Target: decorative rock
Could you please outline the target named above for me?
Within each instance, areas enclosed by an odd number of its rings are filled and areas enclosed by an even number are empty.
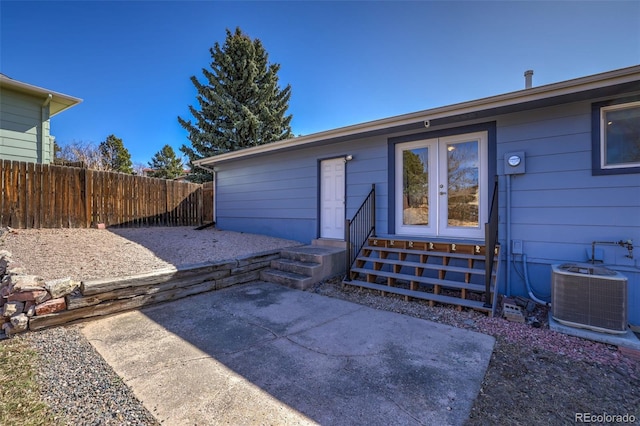
[[[36,305],[35,304],[25,308],[26,314],[28,317],[32,317],[35,316],[35,309]]]
[[[61,311],[66,309],[66,303],[64,298],[56,298],[58,299],[53,299],[38,305],[37,304],[35,308],[35,312],[36,316],[46,315],[49,314]]]
[[[0,276],[4,275],[6,273],[7,267],[9,263],[9,258],[0,254]]]
[[[2,325],[2,329],[5,333],[8,336],[12,334],[12,331],[14,327],[10,322],[8,322],[3,324]]]
[[[69,294],[79,286],[79,282],[73,281],[69,277],[59,279],[47,281],[45,283],[45,287],[50,293],[52,298],[55,299]]]
[[[7,267],[6,274],[11,275],[23,275],[26,273],[24,268],[21,266],[17,264],[12,263]]]
[[[14,327],[13,332],[21,332],[26,330],[28,326],[28,324],[29,318],[23,313],[19,314],[18,314],[11,317],[10,321],[13,326]]]
[[[11,289],[13,293],[25,291],[42,290],[44,289],[45,282],[43,278],[33,275],[12,275],[9,280],[9,284]]]
[[[43,291],[45,292],[40,294],[36,297],[35,302],[35,304],[40,304],[45,302],[46,301],[51,299],[52,298],[49,292],[47,291]]]
[[[24,301],[22,302],[30,301],[34,301],[38,303],[41,303],[47,299],[48,295],[47,291],[43,290],[34,290],[30,291],[26,291],[10,294],[6,297],[9,302],[16,301]]]
[[[0,297],[4,298],[6,299],[10,294],[10,290],[8,286],[2,286],[4,287],[0,288]]]
[[[19,314],[23,312],[24,308],[24,303],[22,302],[7,302],[3,307],[3,316],[6,317],[10,317],[16,314]]]

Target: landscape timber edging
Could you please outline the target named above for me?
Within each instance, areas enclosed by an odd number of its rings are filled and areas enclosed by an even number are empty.
[[[91,280],[82,282],[79,291],[66,296],[67,310],[51,314],[31,317],[29,323],[29,329],[35,331],[49,327],[121,312],[159,303],[178,299],[205,292],[222,289],[234,285],[259,280],[260,270],[269,267],[272,260],[280,258],[280,249],[248,255],[232,260],[185,265],[175,268],[166,268],[148,273],[109,279]]]

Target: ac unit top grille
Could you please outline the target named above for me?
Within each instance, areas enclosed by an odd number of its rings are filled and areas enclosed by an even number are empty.
[[[579,263],[566,263],[559,265],[553,265],[552,268],[555,273],[565,275],[579,276],[588,279],[592,279],[599,280],[597,279],[616,280],[627,280],[627,278],[622,274],[614,270],[599,266],[595,266],[591,264]]]
[[[620,275],[615,271],[607,268],[595,266],[590,264],[565,263],[556,267],[558,270],[563,271],[586,275],[597,276],[613,276]]]

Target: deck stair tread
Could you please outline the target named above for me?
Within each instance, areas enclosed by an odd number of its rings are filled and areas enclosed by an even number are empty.
[[[380,291],[384,294],[394,294],[403,295],[407,301],[411,298],[427,300],[430,306],[439,303],[469,308],[494,314],[493,307],[487,308],[484,303],[473,299],[487,290],[484,280],[486,273],[486,252],[487,248],[484,244],[437,241],[423,241],[412,239],[370,237],[356,257],[343,284],[363,287]],[[491,272],[491,283],[487,297],[493,299],[491,304],[496,304],[496,283],[498,272],[500,247],[496,246]],[[477,295],[470,298],[471,293]]]
[[[361,250],[381,251],[391,253],[402,253],[424,255],[438,257],[443,257],[465,259],[481,260],[485,260],[485,256],[480,254],[472,254],[453,252],[436,251],[398,248],[394,248],[377,246],[365,245]]]
[[[383,284],[371,283],[359,280],[351,280],[344,283],[355,286],[397,294],[409,297],[438,302],[438,303],[449,304],[459,306],[463,306],[486,312],[491,312],[491,307],[484,307],[484,302],[475,300],[465,299],[438,294],[395,287],[391,287]]]
[[[466,273],[485,276],[484,266],[482,269],[478,268],[472,268],[456,266],[452,266],[439,264],[424,263],[411,261],[383,258],[362,256],[357,256],[356,261],[388,264],[391,265],[398,265],[402,266],[437,270],[441,270],[449,272]],[[494,272],[491,276],[495,276]]]
[[[467,283],[460,281],[449,280],[418,276],[407,274],[397,273],[378,270],[374,270],[365,268],[351,268],[352,272],[363,274],[403,280],[409,282],[416,282],[429,285],[438,285],[444,287],[458,289],[465,289],[478,292],[483,292],[486,287],[482,284],[477,284]],[[386,291],[390,291],[388,286]]]

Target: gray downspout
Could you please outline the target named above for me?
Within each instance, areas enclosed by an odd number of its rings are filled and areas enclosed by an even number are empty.
[[[512,256],[511,249],[511,177],[510,173],[505,175],[506,181],[506,250],[507,263],[506,274],[506,295],[511,297],[511,275],[510,270],[512,262],[511,261]]]

